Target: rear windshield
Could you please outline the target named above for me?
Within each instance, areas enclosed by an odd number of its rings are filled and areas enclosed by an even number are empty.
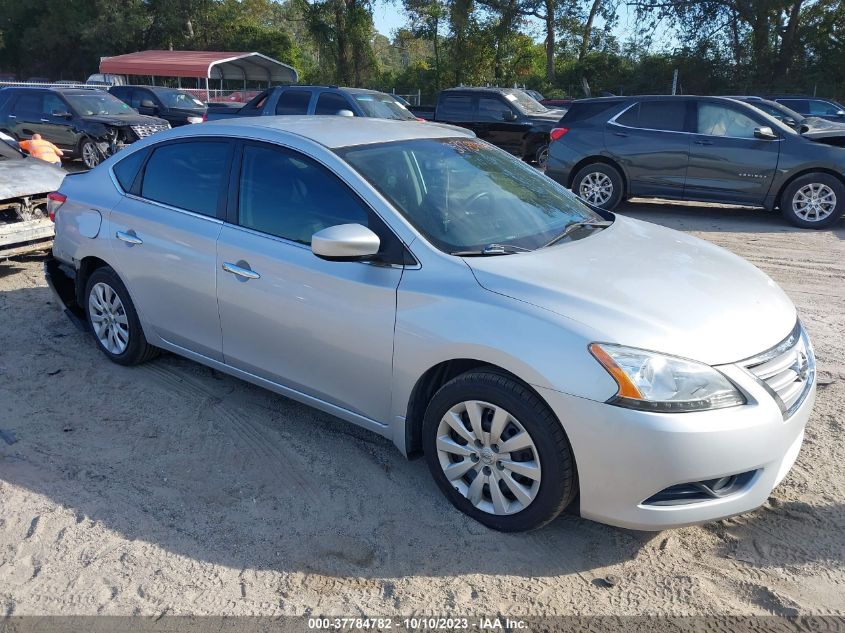
[[[561,120],[561,124],[577,122],[588,119],[619,105],[622,101],[609,101],[581,102],[575,101],[569,107],[566,113]]]

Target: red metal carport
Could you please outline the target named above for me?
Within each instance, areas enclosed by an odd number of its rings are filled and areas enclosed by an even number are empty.
[[[221,80],[231,80],[242,81],[245,89],[248,82],[264,82],[268,84],[293,83],[298,79],[298,72],[290,66],[257,52],[174,51],[170,50],[148,50],[105,58],[100,62],[100,72],[112,74],[153,78],[157,77],[182,78],[194,78],[204,81],[204,90],[209,91],[209,80]]]

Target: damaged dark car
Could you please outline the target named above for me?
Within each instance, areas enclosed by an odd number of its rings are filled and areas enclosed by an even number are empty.
[[[52,87],[48,88],[7,87],[0,90],[0,130],[18,140],[25,140],[37,133],[62,149],[67,157],[80,159],[87,168],[92,168],[124,146],[159,131],[169,129],[168,121],[155,117],[142,115],[109,93],[98,89]]]
[[[806,138],[822,143],[839,147],[845,147],[845,122],[828,120],[817,116],[805,116],[780,103],[759,97],[747,96],[735,96],[730,98],[745,102],[778,120],[796,131]]]

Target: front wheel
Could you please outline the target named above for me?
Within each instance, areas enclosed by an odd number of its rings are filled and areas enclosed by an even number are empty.
[[[797,178],[787,186],[782,195],[781,202],[781,211],[785,218],[794,225],[799,227],[821,229],[830,226],[839,220],[845,211],[845,185],[835,177],[825,173],[814,173]]]
[[[502,531],[522,531],[538,528],[553,520],[574,498],[577,488],[574,458],[562,426],[546,404],[525,386],[491,368],[467,373],[453,379],[438,391],[428,406],[423,423],[424,450],[428,466],[437,484],[455,507],[488,527]]]
[[[89,139],[84,139],[80,144],[79,153],[85,168],[92,169],[98,165],[101,161],[101,155],[99,149],[93,141]]]
[[[572,190],[576,195],[593,206],[608,210],[614,209],[623,199],[624,191],[622,178],[617,169],[605,163],[594,163],[581,168],[573,179]]]

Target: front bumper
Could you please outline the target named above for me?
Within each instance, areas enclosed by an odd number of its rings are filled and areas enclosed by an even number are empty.
[[[716,520],[753,510],[764,503],[773,489],[786,475],[797,458],[815,399],[815,383],[794,415],[785,420],[780,408],[771,395],[740,367],[720,367],[746,394],[749,404],[719,410],[675,414],[655,413],[631,410],[542,388],[538,389],[557,414],[568,434],[576,460],[580,485],[580,512],[586,518],[629,529],[658,530]],[[673,505],[656,505],[643,503],[655,494],[672,486],[741,474],[756,471],[749,481],[724,497]]]

